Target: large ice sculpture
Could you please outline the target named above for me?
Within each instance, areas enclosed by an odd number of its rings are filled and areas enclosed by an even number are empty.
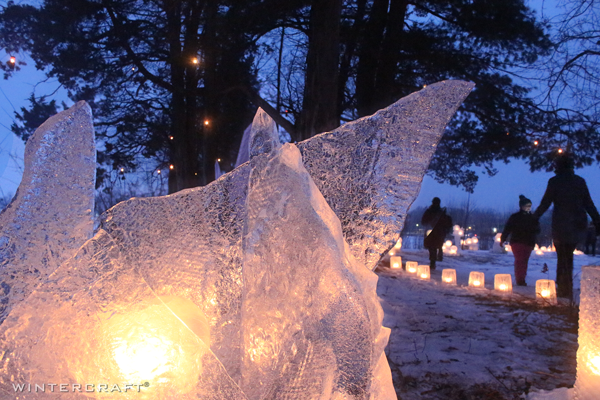
[[[581,285],[581,291],[579,325],[579,336],[578,340],[579,346],[577,353],[577,376],[574,388],[574,400],[592,400],[597,399],[600,394],[600,266],[585,266],[582,268]]]
[[[473,86],[463,82],[442,82],[408,97],[374,115],[299,144],[280,147],[273,135],[273,123],[262,113],[257,113],[250,141],[250,161],[207,186],[157,198],[131,199],[107,211],[98,234],[50,276],[46,283],[13,310],[0,329],[0,395],[14,394],[13,384],[29,383],[102,384],[150,384],[141,388],[146,399],[257,399],[262,398],[383,399],[394,398],[390,372],[383,354],[388,331],[381,328],[381,312],[375,293],[374,261],[377,249],[393,245],[446,122]],[[141,398],[139,393],[116,393],[123,398]],[[114,394],[93,392],[86,395],[110,398]],[[344,240],[344,235],[352,240],[352,250]],[[301,157],[308,161],[305,171]]]
[[[0,215],[0,323],[4,320],[14,305],[24,299],[62,263],[74,254],[93,233],[92,211],[94,207],[96,156],[91,111],[86,102],[79,102],[68,110],[62,112],[49,119],[36,130],[27,143],[25,150],[24,172],[20,186],[13,200]]]

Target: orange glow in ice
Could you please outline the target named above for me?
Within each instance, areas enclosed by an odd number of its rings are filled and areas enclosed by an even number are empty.
[[[202,371],[202,357],[210,348],[210,326],[207,319],[199,308],[190,300],[169,296],[146,300],[145,305],[128,312],[99,314],[98,317],[101,321],[95,345],[95,360],[83,359],[71,365],[75,380],[82,382],[100,382],[104,380],[140,384],[149,383],[142,391],[148,396],[139,398],[177,398],[172,395],[183,395],[195,389]]]
[[[600,375],[600,356],[597,355],[592,357],[589,360],[588,365],[592,373],[596,375]]]

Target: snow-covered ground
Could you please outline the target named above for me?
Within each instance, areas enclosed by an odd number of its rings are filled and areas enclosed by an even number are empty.
[[[432,273],[431,281],[423,281],[410,277],[402,270],[389,269],[384,259],[376,271],[379,276],[378,293],[385,313],[384,325],[392,329],[387,352],[397,393],[401,399],[531,399],[541,395],[541,390],[551,391],[552,399],[566,398],[566,387],[572,387],[575,381],[577,341],[577,308],[561,300],[558,306],[544,307],[535,302],[535,280],[540,279],[555,279],[556,253],[546,253],[540,256],[532,254],[527,277],[528,287],[515,287],[512,296],[497,295],[493,289],[493,278],[496,273],[513,273],[513,253],[497,254],[486,251],[463,251],[461,256],[445,258]],[[575,290],[578,299],[580,271],[583,265],[599,264],[600,258],[584,255],[575,255]],[[473,290],[467,287],[468,276],[471,271],[485,272],[486,289]],[[401,251],[402,261],[416,261],[420,264],[428,264],[428,253],[423,251]],[[441,283],[441,271],[445,268],[455,268],[459,286],[451,287]],[[550,272],[541,272],[545,262]]]

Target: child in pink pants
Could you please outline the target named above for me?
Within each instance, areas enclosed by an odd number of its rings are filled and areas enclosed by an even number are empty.
[[[520,194],[519,206],[520,210],[516,213],[511,215],[506,223],[501,236],[501,243],[504,243],[510,234],[510,244],[515,258],[514,265],[514,273],[517,286],[527,286],[526,277],[529,257],[536,244],[536,237],[540,230],[539,222],[531,213],[532,201]]]

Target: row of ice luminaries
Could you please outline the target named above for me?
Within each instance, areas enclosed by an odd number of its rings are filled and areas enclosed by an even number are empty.
[[[430,280],[430,270],[428,265],[420,265],[416,262],[408,261],[406,264],[406,270],[409,274],[414,275],[424,280]],[[402,260],[400,256],[390,256],[390,269],[402,269]]]
[[[536,298],[540,301],[549,304],[557,304],[555,285],[554,280],[548,280],[542,279],[536,281]],[[430,280],[430,269],[428,265],[420,265],[416,262],[410,261],[406,261],[406,272],[410,275],[415,276],[423,280]],[[499,292],[504,293],[512,293],[512,276],[509,274],[496,274],[494,278],[494,289]],[[485,277],[483,272],[471,271],[469,277],[468,286],[474,288],[485,288]],[[442,282],[449,285],[457,285],[456,269],[442,269]],[[398,256],[392,256],[390,259],[390,267],[393,269],[402,269],[402,259]]]
[[[548,304],[557,304],[555,282],[552,280],[541,279],[536,281],[536,299],[541,302]],[[512,293],[512,276],[509,274],[496,274],[494,277],[494,290],[503,293]],[[483,288],[484,286],[485,278],[484,273],[480,272],[472,271],[469,276],[469,281],[468,286],[476,288]]]

